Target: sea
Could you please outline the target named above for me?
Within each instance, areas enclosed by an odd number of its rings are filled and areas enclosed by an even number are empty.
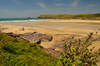
[[[46,20],[46,19],[34,18],[0,18],[0,22],[20,22],[31,21],[35,21]]]

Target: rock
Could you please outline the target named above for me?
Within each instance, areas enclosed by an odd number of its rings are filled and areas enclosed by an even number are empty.
[[[11,32],[12,33],[6,33],[8,36],[15,37],[15,38],[21,36],[17,34],[15,34]]]
[[[41,42],[50,41],[52,40],[52,36],[48,35],[35,32],[33,33],[28,33],[20,35],[21,38],[28,41],[33,43],[37,43],[40,44]]]
[[[24,40],[28,41],[32,43],[35,43],[40,44],[42,42],[52,41],[53,37],[52,39],[52,36],[45,34],[43,34],[36,32],[32,33],[30,33],[20,34],[8,33],[6,33],[7,35],[12,37]]]
[[[47,48],[46,50],[45,48],[45,52],[47,52],[47,53],[52,55],[56,57],[59,57],[60,55],[58,52],[51,48]]]
[[[33,33],[34,37],[36,37],[40,38],[41,41],[52,41],[53,37],[51,35],[43,34],[35,32]]]

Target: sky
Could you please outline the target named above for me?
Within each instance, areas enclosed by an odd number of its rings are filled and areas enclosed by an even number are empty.
[[[0,18],[6,18],[21,17],[36,17],[42,14],[80,14],[95,13],[100,13],[100,0],[0,0]]]

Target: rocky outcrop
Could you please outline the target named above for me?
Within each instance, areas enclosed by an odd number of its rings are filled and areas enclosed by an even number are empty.
[[[19,34],[7,33],[7,35],[17,38],[28,41],[32,43],[36,43],[40,44],[41,42],[52,41],[53,37],[50,35],[40,33],[36,32],[32,33],[28,33],[24,34]]]
[[[52,40],[52,36],[45,34],[43,34],[35,32],[33,33],[29,33],[21,35],[19,36],[22,38],[30,42],[35,43],[39,43],[40,45],[41,42],[50,41]]]
[[[7,35],[15,38],[16,38],[21,36],[17,34],[15,34],[11,32],[12,33],[6,33]]]

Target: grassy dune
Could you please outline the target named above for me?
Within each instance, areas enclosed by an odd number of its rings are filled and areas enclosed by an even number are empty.
[[[0,34],[0,66],[60,66],[58,65],[57,64],[57,60],[58,62],[57,58],[53,57],[50,55],[44,52],[40,46],[36,44],[30,43],[27,42],[22,40],[18,40],[12,37],[8,36],[4,34]]]
[[[51,14],[45,15],[41,15],[37,18],[44,18],[57,19],[87,19],[100,20],[100,13],[96,14]]]

